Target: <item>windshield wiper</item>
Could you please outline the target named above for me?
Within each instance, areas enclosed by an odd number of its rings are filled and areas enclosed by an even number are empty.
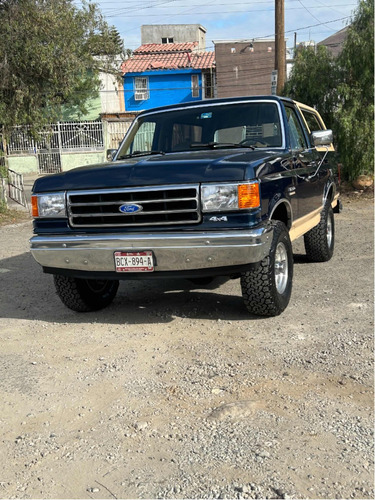
[[[214,142],[211,142],[207,143],[195,143],[190,145],[191,148],[205,148],[207,147],[212,149],[227,148],[245,148],[254,150],[255,148],[254,146],[245,144],[237,143],[230,143]]]
[[[117,160],[125,159],[135,157],[147,156],[152,155],[165,155],[165,152],[161,151],[157,151],[151,150],[153,151],[134,151],[134,152],[129,154],[123,155],[117,158]]]

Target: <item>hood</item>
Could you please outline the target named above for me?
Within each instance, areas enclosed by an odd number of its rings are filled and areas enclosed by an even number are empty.
[[[138,186],[176,184],[206,182],[226,182],[248,180],[255,178],[254,168],[276,156],[275,152],[261,150],[227,150],[219,149],[199,151],[171,153],[142,157],[136,157],[114,162],[76,168],[66,172],[43,177],[36,180],[33,187],[33,192],[42,192],[66,190],[112,188]]]

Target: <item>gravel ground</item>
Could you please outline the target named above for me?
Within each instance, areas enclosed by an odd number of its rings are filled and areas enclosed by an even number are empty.
[[[343,213],[336,216],[336,248],[334,257],[329,263],[311,264],[305,261],[302,240],[294,244],[295,268],[293,295],[288,309],[278,318],[262,319],[247,315],[240,294],[239,281],[216,280],[209,288],[195,288],[188,281],[122,282],[116,299],[106,311],[79,315],[65,308],[55,294],[51,275],[44,275],[27,250],[32,230],[30,221],[2,227],[0,235],[0,394],[2,403],[0,413],[0,492],[2,498],[253,498],[361,499],[374,498],[373,437],[373,208],[371,200],[346,199]]]

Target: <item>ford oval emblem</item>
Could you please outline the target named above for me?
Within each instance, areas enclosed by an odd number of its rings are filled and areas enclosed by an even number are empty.
[[[140,212],[144,209],[143,208],[141,205],[133,203],[125,203],[119,207],[119,211],[124,214],[132,214]]]

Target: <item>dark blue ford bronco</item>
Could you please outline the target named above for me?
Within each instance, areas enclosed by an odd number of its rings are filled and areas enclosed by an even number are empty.
[[[293,269],[292,241],[303,235],[307,257],[314,262],[329,261],[334,251],[334,213],[341,210],[333,162],[332,131],[327,131],[318,111],[289,99],[272,96],[258,96],[196,102],[165,107],[140,113],[109,163],[82,167],[59,174],[40,178],[34,183],[32,199],[35,235],[31,239],[31,253],[46,273],[53,274],[57,292],[64,305],[76,311],[93,311],[109,305],[115,297],[121,279],[187,278],[199,283],[207,282],[215,276],[240,278],[243,299],[249,313],[271,317],[280,314],[287,306],[291,296]]]

